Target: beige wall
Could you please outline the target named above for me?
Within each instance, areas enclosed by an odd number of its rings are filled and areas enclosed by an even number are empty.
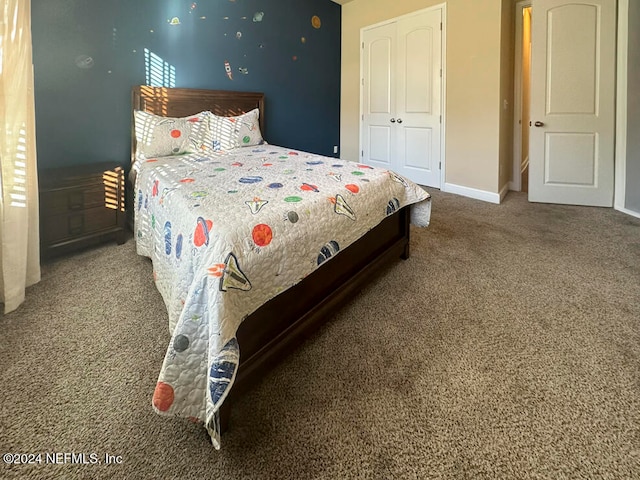
[[[501,82],[501,69],[505,64],[500,44],[503,33],[502,2],[507,0],[448,0],[447,5],[445,129],[446,183],[495,193],[499,192],[501,156],[506,156],[507,146],[501,145],[500,132],[506,130],[501,97],[508,89],[507,81]],[[342,6],[342,70],[341,93],[341,159],[359,160],[360,70],[360,32],[361,28],[432,6],[442,4],[442,0],[354,0]]]

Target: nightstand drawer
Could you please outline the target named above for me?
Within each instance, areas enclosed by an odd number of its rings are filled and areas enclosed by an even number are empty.
[[[122,244],[125,240],[124,170],[121,166],[107,162],[43,170],[39,175],[41,256],[45,259],[56,254],[68,252],[111,239]]]
[[[49,216],[43,220],[41,235],[47,244],[55,243],[88,234],[96,233],[102,230],[113,228],[118,226],[118,214],[117,210],[99,206],[74,213]]]
[[[105,185],[98,184],[89,186],[85,188],[73,188],[56,190],[42,193],[41,198],[48,206],[47,208],[50,215],[54,215],[74,211],[79,211],[91,208],[105,206],[105,200],[114,196],[114,191],[109,195],[108,187]]]

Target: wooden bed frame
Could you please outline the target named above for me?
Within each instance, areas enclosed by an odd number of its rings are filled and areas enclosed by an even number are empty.
[[[353,244],[341,251],[339,258],[320,267],[298,284],[269,301],[244,320],[238,329],[237,336],[241,351],[241,361],[234,385],[221,409],[221,422],[223,430],[227,429],[231,405],[238,396],[262,379],[272,366],[294,348],[322,324],[329,320],[335,311],[350,300],[354,293],[370,280],[374,272],[387,263],[398,258],[407,259],[409,255],[410,225],[409,207],[405,207],[384,220]],[[139,86],[132,89],[132,110],[143,110],[163,116],[184,117],[207,109],[221,116],[238,115],[259,107],[261,132],[265,135],[264,114],[264,95],[259,93]],[[132,152],[135,152],[135,139],[132,126]]]

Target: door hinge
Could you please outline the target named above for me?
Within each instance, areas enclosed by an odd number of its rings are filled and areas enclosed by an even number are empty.
[[[361,157],[365,156],[364,155],[364,151],[362,149],[361,153]]]
[[[361,81],[362,86],[364,86],[364,77]]]
[[[442,123],[442,115],[440,115],[439,118],[439,123]]]
[[[440,73],[440,78],[442,78],[442,69],[440,69],[439,75]]]
[[[439,162],[439,170],[441,170],[441,162]]]
[[[443,28],[443,25],[441,21],[440,23],[440,28],[441,32]]]
[[[365,43],[363,41],[362,43],[362,49],[366,48],[365,47]]]

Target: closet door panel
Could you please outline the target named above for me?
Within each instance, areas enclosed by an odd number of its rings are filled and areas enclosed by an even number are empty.
[[[397,35],[397,81],[396,85],[397,101],[397,125],[396,129],[397,147],[397,161],[394,166],[397,172],[422,185],[440,187],[440,178],[441,78],[441,11],[437,9],[404,18],[398,22]]]
[[[392,163],[395,152],[395,146],[393,114],[396,100],[395,90],[396,76],[395,56],[396,44],[396,27],[395,22],[365,31],[363,35],[363,113],[362,156],[365,163],[385,168],[392,168]]]

